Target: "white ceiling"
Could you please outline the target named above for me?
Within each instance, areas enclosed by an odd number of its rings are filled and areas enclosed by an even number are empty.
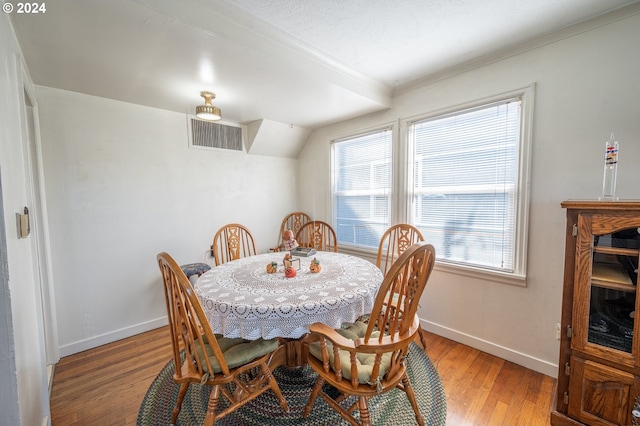
[[[208,0],[55,0],[46,3],[46,13],[35,15],[10,14],[34,83],[189,114],[201,103],[200,90],[212,90],[217,96],[214,104],[221,108],[224,120],[244,124],[261,120],[312,129],[349,118],[388,108],[394,91],[402,90],[461,66],[497,55],[525,43],[639,0]]]

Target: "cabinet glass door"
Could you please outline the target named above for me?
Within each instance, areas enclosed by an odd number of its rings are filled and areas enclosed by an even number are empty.
[[[593,250],[587,342],[632,354],[636,308],[636,288],[638,280],[638,254],[640,250],[640,234],[637,228],[630,228],[607,234],[593,237]]]

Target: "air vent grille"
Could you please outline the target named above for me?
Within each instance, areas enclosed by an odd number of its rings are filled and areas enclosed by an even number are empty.
[[[191,143],[193,147],[214,148],[243,151],[242,138],[242,128],[191,118]]]

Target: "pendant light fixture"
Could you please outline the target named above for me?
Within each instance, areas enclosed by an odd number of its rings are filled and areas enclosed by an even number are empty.
[[[214,93],[207,91],[203,91],[199,94],[204,98],[205,102],[204,105],[198,105],[196,108],[196,117],[203,120],[214,121],[221,119],[221,111],[217,106],[212,105],[212,101],[215,97]]]

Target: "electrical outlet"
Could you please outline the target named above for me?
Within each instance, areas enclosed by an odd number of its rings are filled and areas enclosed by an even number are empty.
[[[559,323],[557,323],[556,328],[556,339],[559,340],[561,339],[561,324]]]

